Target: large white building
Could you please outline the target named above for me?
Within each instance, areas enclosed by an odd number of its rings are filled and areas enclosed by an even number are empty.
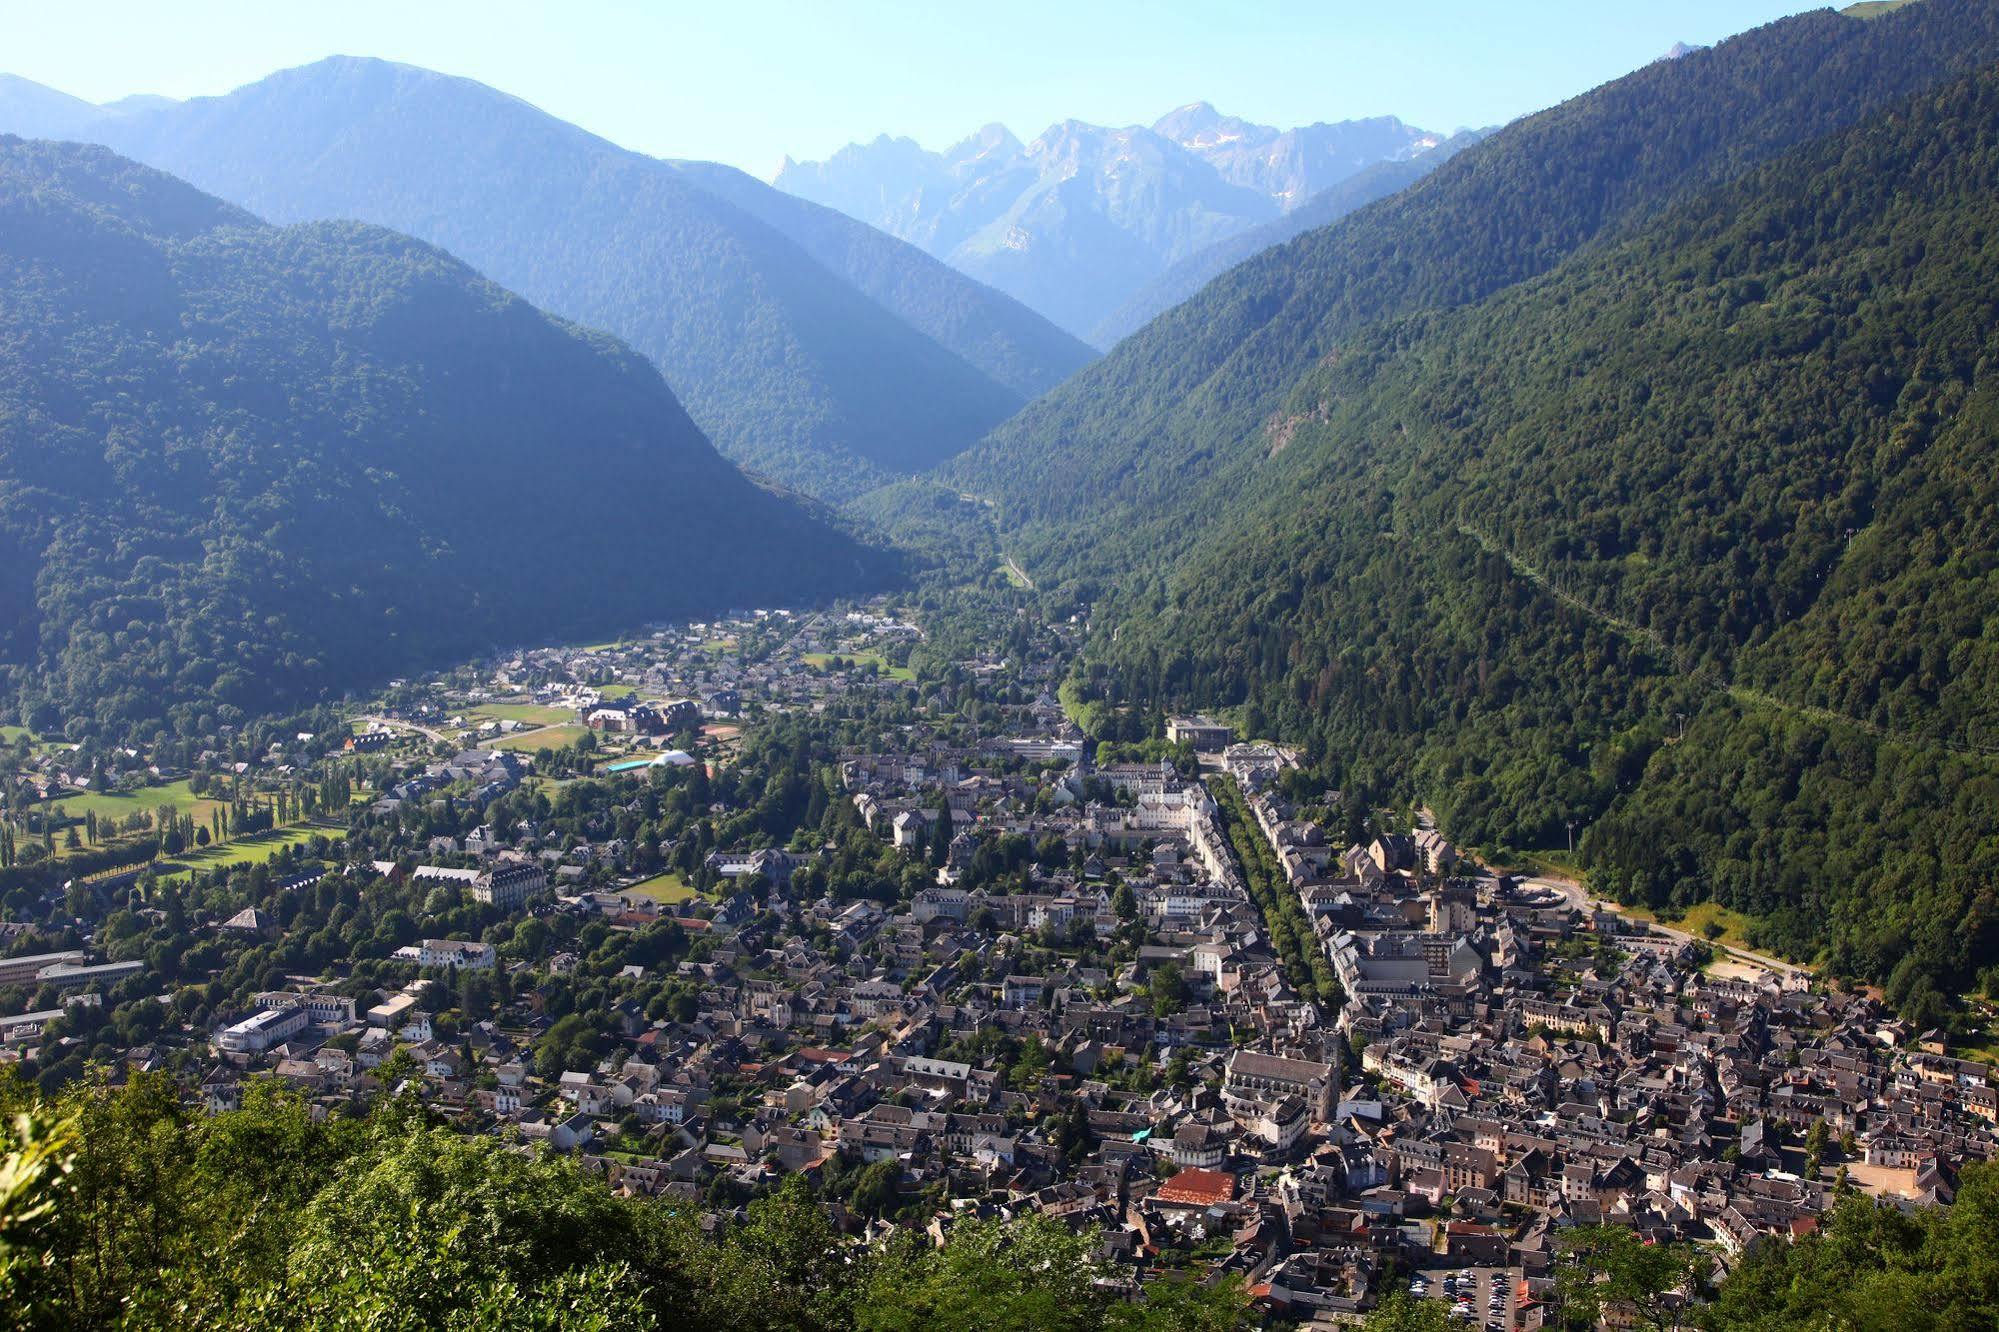
[[[397,949],[394,955],[399,960],[416,962],[421,966],[457,970],[484,970],[493,968],[497,961],[496,951],[491,944],[475,941],[441,940],[426,939],[420,944]]]
[[[253,1001],[261,1009],[277,1009],[298,1008],[304,1010],[312,1022],[329,1025],[340,1025],[353,1022],[356,1018],[356,1004],[353,998],[328,991],[279,991],[259,993]]]
[[[214,1041],[221,1051],[236,1053],[250,1053],[261,1052],[297,1033],[309,1025],[311,1018],[304,1007],[265,1007],[218,1033]]]

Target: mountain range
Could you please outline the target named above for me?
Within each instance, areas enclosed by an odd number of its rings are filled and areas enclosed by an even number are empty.
[[[392,228],[442,247],[543,308],[615,334],[652,359],[724,454],[803,490],[834,499],[944,459],[1089,360],[1091,350],[1008,297],[970,280],[913,247],[717,164],[666,162],[627,151],[482,84],[382,61],[336,58],[274,75],[225,96],[177,103],[145,98],[100,108],[15,78],[0,85],[0,131],[96,141],[278,223],[347,217]]]
[[[1406,188],[1464,149],[1480,141],[1489,131],[1466,130],[1415,157],[1379,162],[1316,194],[1280,217],[1216,242],[1169,266],[1126,298],[1124,302],[1097,324],[1096,336],[1110,346],[1193,295],[1214,278],[1263,251],[1334,222],[1361,207]]]
[[[789,498],[756,486],[713,450],[648,361],[611,339],[544,314],[429,244],[355,221],[276,226],[99,147],[0,137],[0,673],[22,718],[58,732],[71,721],[113,734],[147,733],[160,722],[206,732],[256,713],[302,705],[497,643],[596,633],[743,604],[793,602],[881,586],[895,566]]]
[[[1444,139],[1388,116],[1280,130],[1226,115],[1199,101],[1145,126],[1105,127],[1069,119],[1024,145],[1002,125],[990,125],[941,153],[928,152],[909,139],[883,136],[870,143],[850,145],[823,162],[785,162],[773,181],[779,189],[824,204],[903,239],[1029,305],[1072,333],[1107,346],[1120,326],[1105,322],[1146,283],[1213,244],[1279,218],[1376,163],[1418,158]]]
[[[1485,848],[1562,847],[1572,826],[1593,883],[1662,910],[1713,896],[1760,919],[1761,941],[1886,981],[1892,1002],[1964,986],[1999,941],[1990,895],[1999,846],[1978,803],[1999,787],[1991,515],[1999,509],[1990,312],[1999,297],[1993,124],[1999,9],[1987,0],[1924,0],[1866,16],[1811,12],[1654,65],[1497,132],[1408,187],[1230,269],[942,471],[948,490],[977,496],[1042,594],[1085,604],[1096,631],[1079,701],[1118,715],[1165,707],[1235,707],[1249,732],[1309,737],[1335,777],[1370,800],[1423,797],[1458,838]]]

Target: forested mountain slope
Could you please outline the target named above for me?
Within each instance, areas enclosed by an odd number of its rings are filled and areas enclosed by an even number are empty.
[[[1026,400],[1046,393],[1095,357],[1094,350],[1008,296],[969,279],[911,245],[837,211],[775,189],[734,168],[715,163],[678,161],[671,164],[706,192],[724,200],[786,236],[826,268],[845,278],[869,297]]]
[[[1562,105],[1510,125],[1401,193],[1249,260],[1125,340],[1116,350],[1019,414],[943,472],[948,482],[996,501],[1019,554],[1043,583],[1062,576],[1145,575],[1194,542],[1251,465],[1284,437],[1283,403],[1296,382],[1366,323],[1414,311],[1463,305],[1547,270],[1583,246],[1645,222],[1666,207],[1924,87],[1999,58],[1999,6],[1988,0],[1926,0],[1871,22],[1820,11],[1768,25],[1713,48],[1652,65]]]
[[[0,129],[30,137],[72,138],[92,123],[105,118],[109,113],[107,109],[51,88],[8,74],[0,74]]]
[[[1706,895],[1762,917],[1765,942],[1888,982],[1889,998],[1927,1016],[1999,956],[1999,561],[1999,69],[1989,69],[1898,105],[1668,211],[1649,225],[1473,307],[1412,315],[1355,333],[1295,387],[1240,507],[1166,582],[1164,614],[1128,618],[1109,652],[1143,696],[1244,704],[1253,728],[1306,736],[1362,789],[1405,780],[1467,841],[1560,846],[1572,821],[1597,886],[1658,906],[1683,906]]]
[[[1024,308],[911,248],[743,178],[721,193],[709,188],[720,178],[626,151],[481,84],[381,61],[337,58],[274,75],[231,94],[100,118],[79,132],[278,222],[348,217],[395,228],[442,247],[546,309],[615,334],[654,360],[695,418],[727,455],[816,494],[833,497],[945,458],[1086,360],[1088,350]],[[754,190],[773,196],[757,208],[740,206]]]
[[[788,500],[755,487],[711,448],[646,360],[608,338],[556,321],[422,242],[355,222],[273,228],[176,180],[93,147],[0,138],[0,665],[18,711],[40,728],[97,723],[115,732],[164,718],[212,723],[325,696],[491,643],[583,633],[747,602],[793,601],[877,584],[887,564]]]
[[[1456,134],[1416,157],[1378,162],[1319,192],[1285,215],[1213,244],[1177,262],[1141,287],[1097,326],[1091,336],[1098,345],[1110,347],[1161,314],[1193,296],[1210,281],[1266,249],[1335,222],[1362,207],[1404,189],[1486,136],[1486,132],[1468,130]]]

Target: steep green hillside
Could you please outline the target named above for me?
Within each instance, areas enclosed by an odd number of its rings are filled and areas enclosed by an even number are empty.
[[[829,208],[777,190],[732,167],[700,162],[674,162],[674,166],[701,187],[786,236],[822,265],[1025,400],[1044,394],[1095,357],[1093,349],[1018,302],[959,273],[911,245]]]
[[[1161,696],[1244,703],[1255,725],[1306,736],[1362,786],[1407,779],[1466,840],[1559,845],[1573,819],[1598,884],[1658,906],[1712,897],[1765,917],[1766,942],[1890,981],[1898,1003],[1963,986],[1999,952],[1999,803],[1999,257],[1999,71],[1924,94],[1668,212],[1648,226],[1470,308],[1395,320],[1353,335],[1284,400],[1282,437],[1255,468],[1250,499],[1167,581],[1165,615],[1131,619],[1110,651]]]
[[[94,723],[117,732],[166,718],[188,722],[301,703],[491,643],[577,633],[747,602],[792,601],[875,584],[884,562],[790,502],[751,485],[704,441],[650,364],[618,344],[548,317],[425,244],[354,222],[272,228],[173,179],[91,147],[0,138],[0,660],[19,711],[39,730]]]
[[[1419,310],[1459,306],[1546,271],[1591,242],[1643,224],[1665,208],[1922,88],[1999,58],[1999,8],[1984,0],[1928,0],[1867,23],[1824,10],[1776,23],[1679,60],[1660,62],[1548,111],[1512,124],[1405,191],[1248,261],[1122,342],[1116,350],[1010,421],[944,472],[948,482],[998,502],[1019,553],[1044,584],[1060,576],[1144,578],[1162,559],[1192,546],[1258,458],[1281,444],[1290,423],[1281,409],[1294,385],[1368,323]],[[1122,548],[1106,547],[1105,532],[1119,533]]]
[[[948,457],[1087,359],[1087,350],[1014,302],[885,237],[871,244],[747,177],[713,193],[693,171],[627,151],[481,84],[379,61],[339,58],[276,74],[236,92],[98,120],[85,131],[98,141],[280,223],[349,217],[397,229],[444,248],[545,309],[614,334],[655,361],[691,414],[726,455],[806,491],[833,499]],[[762,210],[739,206],[745,189],[773,195]]]
[[[1379,162],[1316,194],[1288,214],[1207,247],[1174,264],[1140,288],[1093,330],[1092,338],[1099,346],[1112,346],[1169,309],[1195,295],[1205,284],[1264,250],[1333,223],[1367,205],[1404,189],[1486,136],[1481,131],[1464,131],[1414,158]]]

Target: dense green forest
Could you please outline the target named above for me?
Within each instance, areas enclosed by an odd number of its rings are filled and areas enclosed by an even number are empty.
[[[1022,558],[1043,582],[1072,576],[1089,599],[1110,584],[1151,586],[1166,559],[1198,543],[1285,435],[1285,403],[1294,387],[1366,324],[1405,313],[1467,304],[1555,266],[1580,248],[1649,222],[1662,210],[1913,93],[1999,58],[1999,9],[1984,0],[1924,0],[1884,18],[1865,22],[1822,10],[1771,24],[1676,61],[1660,62],[1505,128],[1403,191],[1236,267],[1015,417],[944,471],[948,482],[997,502]]]
[[[1030,311],[907,245],[722,167],[671,164],[626,151],[487,86],[385,61],[337,58],[277,74],[233,93],[100,120],[84,131],[112,147],[277,222],[357,217],[434,243],[545,309],[616,335],[652,360],[723,454],[807,492],[834,499],[946,458],[1089,359],[1089,349]]]
[[[747,603],[787,602],[877,585],[892,566],[797,503],[754,486],[710,448],[650,364],[612,341],[547,317],[426,244],[351,222],[276,228],[101,149],[0,138],[0,659],[15,712],[38,729],[125,732],[164,721],[202,733],[261,710],[292,706],[496,642],[548,639]]]
[[[1250,515],[1176,571],[1169,617],[1133,626],[1117,647],[1158,690],[1248,702],[1262,725],[1316,738],[1323,752],[1406,766],[1463,838],[1558,846],[1569,820],[1588,825],[1583,858],[1602,886],[1654,905],[1684,906],[1705,895],[1766,918],[1764,941],[1850,972],[1958,990],[1999,947],[1991,888],[1999,862],[1990,816],[1999,756],[1991,618],[1999,472],[1989,376],[1999,299],[1999,76],[1985,73],[1914,101],[1678,209],[1634,237],[1460,313],[1411,317],[1357,335],[1288,402],[1298,424]]]
[[[1236,705],[1250,730],[1307,739],[1332,777],[1371,798],[1426,798],[1460,839],[1490,849],[1563,846],[1573,824],[1592,879],[1607,891],[1672,910],[1709,895],[1760,917],[1759,942],[1891,983],[1890,998],[1932,1017],[1995,956],[1991,807],[1999,748],[1992,642],[1995,460],[1990,365],[1999,246],[1999,82],[1989,73],[1888,99],[1999,52],[1999,6],[1926,0],[1876,21],[1810,14],[1634,76],[1503,131],[1396,198],[1236,270],[1025,415],[987,447],[1026,450],[1011,478],[977,454],[947,475],[996,502],[1002,536],[1051,596],[1104,604],[1085,696],[1108,703]],[[1213,361],[1174,331],[1234,318],[1241,345]],[[1602,157],[1589,176],[1568,176],[1576,151]]]

